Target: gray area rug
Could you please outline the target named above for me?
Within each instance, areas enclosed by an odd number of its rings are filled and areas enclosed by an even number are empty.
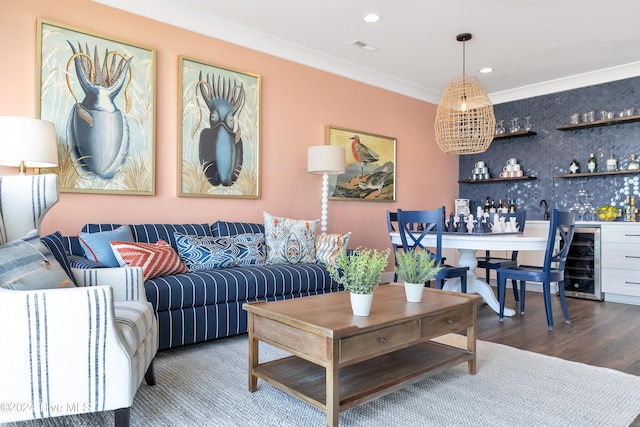
[[[341,426],[557,426],[569,427],[604,426],[629,426],[640,412],[640,378],[614,370],[586,365],[478,340],[478,374],[468,375],[466,363],[428,378],[404,389],[340,414]],[[249,393],[247,387],[247,335],[160,352],[156,359],[156,386],[141,385],[131,410],[132,426],[324,426],[326,421],[323,413],[259,380],[258,392]],[[9,424],[17,426],[94,426],[113,425],[113,412],[62,417],[32,422]],[[261,345],[260,361],[284,355],[280,350]],[[465,344],[466,337],[450,334],[439,340],[462,348]]]

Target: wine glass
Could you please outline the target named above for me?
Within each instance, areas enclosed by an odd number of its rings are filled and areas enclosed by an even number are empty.
[[[533,126],[530,121],[531,117],[525,117],[526,122],[525,125],[524,129],[528,132],[533,130]]]
[[[496,134],[499,135],[503,134],[505,133],[504,120],[500,120],[499,119],[498,124],[496,127]]]
[[[519,132],[521,128],[520,127],[518,123],[519,118],[518,117],[514,117],[516,118],[511,119],[511,124],[510,131],[511,133],[515,133]]]

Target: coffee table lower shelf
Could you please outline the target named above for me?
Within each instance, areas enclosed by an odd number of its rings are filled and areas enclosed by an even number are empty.
[[[475,355],[466,350],[430,341],[421,343],[341,368],[339,375],[340,398],[339,411],[340,412],[385,395],[421,380],[437,371],[474,360]],[[322,411],[326,411],[326,371],[324,367],[295,356],[292,356],[260,364],[254,370],[254,375],[263,380],[313,406]]]

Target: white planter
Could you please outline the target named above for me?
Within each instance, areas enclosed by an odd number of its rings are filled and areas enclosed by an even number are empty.
[[[406,282],[404,283],[406,297],[408,302],[421,302],[425,285],[422,283],[410,283]]]
[[[350,293],[350,297],[353,315],[358,316],[369,316],[373,299],[373,293],[369,294],[360,294]]]

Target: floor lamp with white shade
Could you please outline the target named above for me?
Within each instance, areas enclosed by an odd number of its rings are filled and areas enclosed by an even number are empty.
[[[329,180],[328,175],[337,175],[345,173],[346,153],[344,147],[328,145],[317,146],[309,147],[308,152],[308,173],[323,175],[322,188],[322,206],[321,229],[322,235],[326,235],[327,227],[328,196]]]

